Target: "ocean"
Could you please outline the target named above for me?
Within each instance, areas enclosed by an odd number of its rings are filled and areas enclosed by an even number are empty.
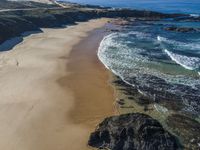
[[[99,58],[105,66],[127,83],[135,87],[143,94],[153,99],[162,99],[180,102],[184,105],[181,111],[198,115],[200,114],[200,21],[197,19],[200,14],[200,0],[166,0],[138,0],[134,1],[130,0],[76,0],[71,0],[71,1],[83,4],[89,4],[114,7],[120,7],[136,9],[144,9],[167,13],[179,13],[190,14],[191,18],[187,19],[168,19],[157,21],[138,21],[130,25],[128,25],[120,32],[110,34],[103,39],[100,45],[98,53]],[[166,30],[166,29],[171,27],[186,28],[195,29],[188,32],[178,32]]]
[[[67,1],[74,2],[82,4],[88,4],[104,6],[112,7],[117,8],[124,8],[143,9],[150,10],[168,13],[179,13],[196,14],[200,14],[200,1],[198,0],[65,0]]]

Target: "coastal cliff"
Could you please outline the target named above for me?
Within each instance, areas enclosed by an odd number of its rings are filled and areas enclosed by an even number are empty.
[[[76,4],[66,3],[66,8],[59,7],[53,4],[47,4],[32,2],[15,2],[1,1],[0,4],[0,44],[9,39],[13,37],[20,36],[23,32],[30,31],[40,31],[40,28],[50,28],[61,27],[64,25],[74,24],[81,21],[86,21],[90,19],[105,17],[111,18],[115,18],[119,17],[126,18],[130,17],[146,19],[153,20],[158,20],[164,18],[182,16],[178,14],[165,14],[156,12],[148,11],[144,11],[124,9],[116,9],[96,7],[88,5],[80,5]],[[9,10],[4,10],[9,8]]]

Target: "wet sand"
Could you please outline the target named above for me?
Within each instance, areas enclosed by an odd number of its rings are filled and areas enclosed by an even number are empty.
[[[58,82],[62,87],[68,87],[73,94],[74,100],[74,106],[69,113],[69,116],[73,124],[82,126],[86,132],[85,136],[83,140],[86,146],[90,133],[94,131],[97,125],[106,117],[116,114],[114,103],[115,98],[114,91],[109,82],[111,72],[107,70],[104,66],[99,60],[97,56],[98,47],[105,34],[107,34],[105,29],[103,26],[102,28],[96,29],[88,33],[88,36],[84,38],[74,47],[69,55],[69,60],[67,64],[67,70],[71,73],[66,76],[59,79]],[[82,149],[91,149],[91,147],[82,147]]]
[[[84,150],[88,149],[87,144],[88,137],[90,133],[103,118],[114,113],[113,100],[113,92],[111,87],[107,84],[108,78],[108,72],[98,60],[96,56],[96,49],[102,36],[92,36],[92,38],[88,38],[88,33],[97,28],[103,27],[108,20],[106,19],[100,19],[82,23],[67,28],[57,29],[44,29],[42,33],[32,35],[27,37],[10,51],[0,53],[0,123],[0,149],[7,150]]]
[[[75,106],[70,113],[70,115],[74,123],[78,124],[82,124],[88,127],[92,127],[93,130],[97,124],[103,119],[107,116],[114,115],[114,93],[113,89],[109,83],[109,77],[110,73],[103,65],[98,59],[97,54],[98,47],[101,41],[106,33],[104,27],[90,32],[88,37],[84,39],[75,46],[71,52],[69,59],[68,65],[68,69],[71,73],[66,78],[61,78],[59,82],[68,86],[74,94],[75,100]]]

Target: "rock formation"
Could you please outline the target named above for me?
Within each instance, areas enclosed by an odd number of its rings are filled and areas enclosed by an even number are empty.
[[[173,26],[171,27],[167,27],[163,29],[169,31],[182,32],[196,32],[200,31],[200,28],[184,27],[177,27]]]
[[[101,149],[120,150],[174,150],[178,149],[178,145],[176,140],[174,136],[165,130],[159,122],[152,118],[146,115],[138,113],[133,113],[131,114],[126,114],[118,116],[115,116],[107,118],[101,123],[99,125],[97,129],[92,133],[88,142],[88,145]]]
[[[168,117],[166,122],[169,127],[172,128],[172,129],[176,135],[180,136],[186,145],[186,149],[197,150],[200,148],[200,123],[197,121],[186,116],[182,114],[173,114],[169,116]]]
[[[155,12],[142,10],[118,9],[111,9],[107,8],[95,7],[88,5],[89,6],[76,5],[67,3],[67,8],[62,8],[55,4],[51,4],[51,5],[43,3],[32,2],[28,1],[21,2],[11,1],[13,2],[7,1],[0,1],[0,44],[9,39],[13,37],[20,36],[23,32],[40,30],[40,28],[51,27],[62,27],[63,25],[74,24],[81,21],[86,21],[90,19],[105,17],[112,18],[116,18],[120,17],[125,18],[132,17],[144,20],[158,20],[163,18],[176,17],[178,14],[166,14]]]

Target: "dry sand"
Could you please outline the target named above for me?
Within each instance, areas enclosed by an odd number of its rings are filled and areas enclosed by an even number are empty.
[[[45,29],[43,33],[36,34],[26,37],[23,42],[14,47],[11,51],[0,53],[0,134],[0,150],[84,150],[89,149],[86,145],[89,134],[94,128],[96,124],[104,117],[113,113],[113,108],[112,104],[113,98],[111,87],[106,83],[108,75],[103,67],[97,60],[95,53],[91,55],[90,59],[86,59],[85,54],[71,51],[75,47],[80,49],[87,50],[86,45],[80,46],[76,45],[89,34],[86,34],[92,30],[103,26],[107,21],[107,19],[100,19],[61,29]],[[84,67],[91,71],[90,74],[84,73]],[[80,66],[83,72],[78,71]],[[82,61],[80,55],[84,56]],[[81,54],[76,58],[76,54]],[[80,65],[77,64],[78,60]]]

